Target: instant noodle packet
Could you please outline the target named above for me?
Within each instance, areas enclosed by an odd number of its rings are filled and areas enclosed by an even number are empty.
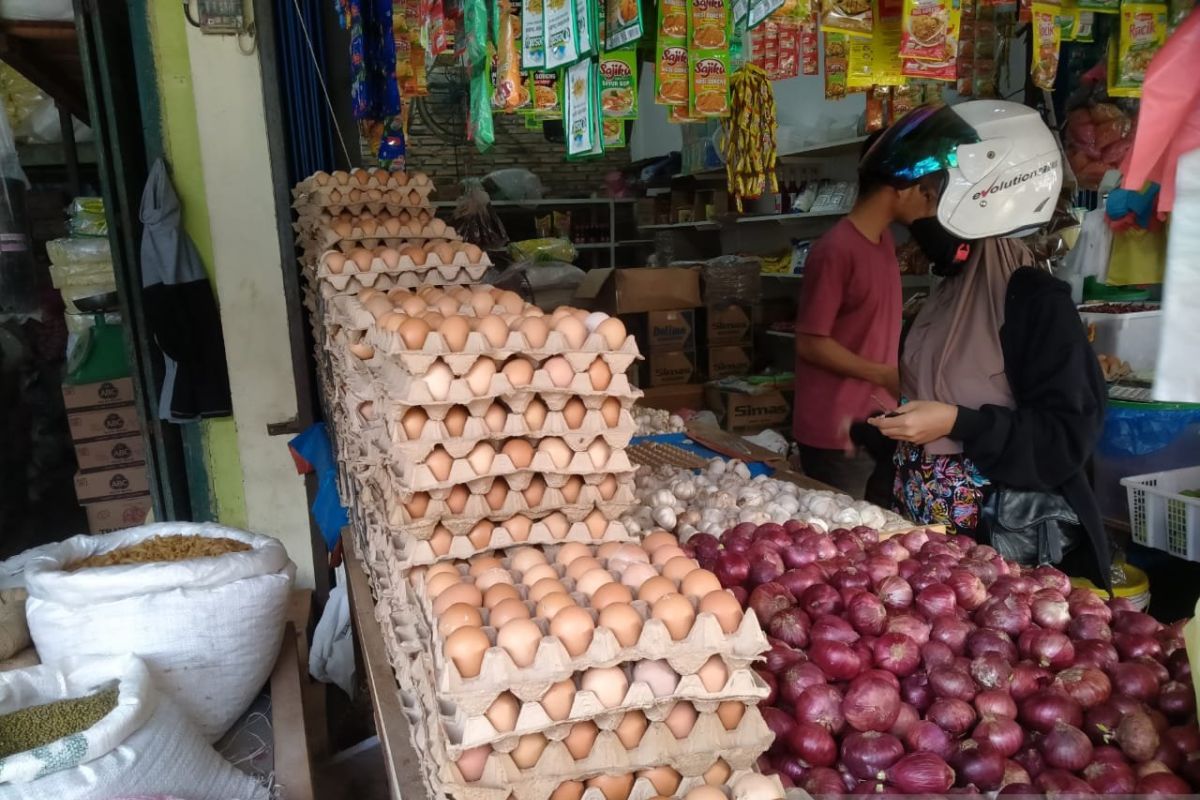
[[[902,29],[899,55],[906,60],[915,59],[945,64],[956,56],[958,31],[961,12],[958,0],[905,0],[902,17]]]
[[[843,99],[847,92],[848,51],[847,36],[843,34],[826,32],[824,36],[824,58],[825,98],[830,99]]]
[[[553,69],[573,64],[579,60],[579,49],[575,0],[544,0],[544,16],[546,68]]]
[[[690,51],[727,49],[730,43],[731,25],[731,14],[727,0],[687,0],[688,47]]]
[[[657,16],[658,18],[657,37],[660,45],[665,44],[686,45],[688,30],[688,16],[686,0],[659,0]]]
[[[528,71],[545,66],[545,62],[544,0],[524,0],[521,12],[521,39],[522,45],[521,66],[522,70]]]
[[[536,71],[530,74],[530,81],[532,85],[532,95],[533,113],[543,120],[561,118],[563,110],[560,83],[560,71]]]

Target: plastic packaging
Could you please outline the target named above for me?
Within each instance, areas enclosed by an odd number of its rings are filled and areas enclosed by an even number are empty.
[[[762,260],[756,257],[736,256],[721,256],[702,263],[702,275],[704,282],[704,300],[706,305],[714,306],[741,303],[756,306],[761,298],[761,282]]]
[[[512,243],[509,248],[510,255],[517,261],[524,260],[538,262],[573,262],[578,254],[572,243],[564,239],[552,238],[543,238],[519,241]]]
[[[61,266],[79,264],[85,264],[109,262],[109,269],[111,273],[111,251],[109,242],[107,238],[88,237],[69,237],[51,240],[46,243],[46,250],[52,264]]]
[[[494,199],[518,201],[527,200],[540,200],[544,195],[544,187],[537,175],[525,168],[510,168],[493,171],[483,178],[483,186]]]
[[[99,197],[77,197],[72,202],[68,210],[69,220],[69,231],[72,236],[81,236],[104,237],[108,236],[108,228],[103,199]]]
[[[464,241],[471,242],[486,250],[500,249],[508,243],[508,237],[504,225],[491,206],[491,199],[480,180],[472,178],[464,181],[464,191],[455,209],[453,219],[455,229]]]

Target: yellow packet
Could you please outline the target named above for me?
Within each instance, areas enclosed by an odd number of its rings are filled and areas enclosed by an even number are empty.
[[[1031,61],[1031,76],[1035,85],[1042,89],[1049,91],[1053,90],[1058,68],[1062,29],[1059,24],[1058,17],[1060,11],[1059,7],[1041,3],[1034,3],[1031,10],[1032,16],[1031,22],[1033,35],[1033,51]]]
[[[693,117],[723,117],[729,114],[729,54],[727,50],[703,50],[689,53],[691,80],[689,96],[689,115]]]
[[[1151,60],[1164,43],[1167,35],[1167,5],[1155,3],[1123,3],[1121,7],[1116,70],[1113,86],[1119,90],[1132,90],[1133,94],[1118,95],[1140,97],[1146,70]]]
[[[730,27],[731,13],[729,5],[725,0],[687,0],[688,47],[693,50],[705,49],[710,50],[728,48],[730,40]]]
[[[852,36],[848,40],[847,89],[866,89],[876,84],[873,74],[873,39]]]
[[[820,0],[820,30],[853,36],[870,37],[874,26],[872,6],[870,0]]]
[[[871,72],[876,86],[901,86],[906,84],[908,79],[902,74],[902,61],[899,53],[902,35],[902,23],[903,3],[895,0],[880,0],[877,6],[877,14],[872,35],[872,59]]]
[[[847,35],[840,33],[825,32],[824,37],[824,71],[825,99],[843,99],[847,92],[848,50]]]

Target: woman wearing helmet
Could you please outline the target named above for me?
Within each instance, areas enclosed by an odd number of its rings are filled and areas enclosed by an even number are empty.
[[[907,337],[900,362],[902,404],[896,412],[869,421],[896,443],[894,493],[899,510],[922,524],[940,523],[998,549],[1004,557],[1029,565],[1053,563],[1111,589],[1109,542],[1084,470],[1102,427],[1106,394],[1103,378],[1065,283],[1036,266],[1030,251],[1014,235],[1030,232],[1050,220],[1062,185],[1062,157],[1056,141],[1033,109],[1006,101],[972,101],[952,107],[930,106],[916,109],[882,134],[859,167],[921,182],[930,201],[929,215],[910,224],[911,233],[943,279],[919,313]]]

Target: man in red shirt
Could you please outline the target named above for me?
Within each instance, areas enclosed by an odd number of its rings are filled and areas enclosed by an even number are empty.
[[[801,466],[807,475],[862,499],[875,462],[864,453],[857,452],[849,437],[850,424],[896,406],[899,392],[898,363],[902,307],[901,280],[890,226],[894,221],[906,224],[926,211],[928,202],[923,187],[860,172],[858,197],[851,211],[813,245],[806,261],[795,327],[795,385],[793,433],[800,448]]]

